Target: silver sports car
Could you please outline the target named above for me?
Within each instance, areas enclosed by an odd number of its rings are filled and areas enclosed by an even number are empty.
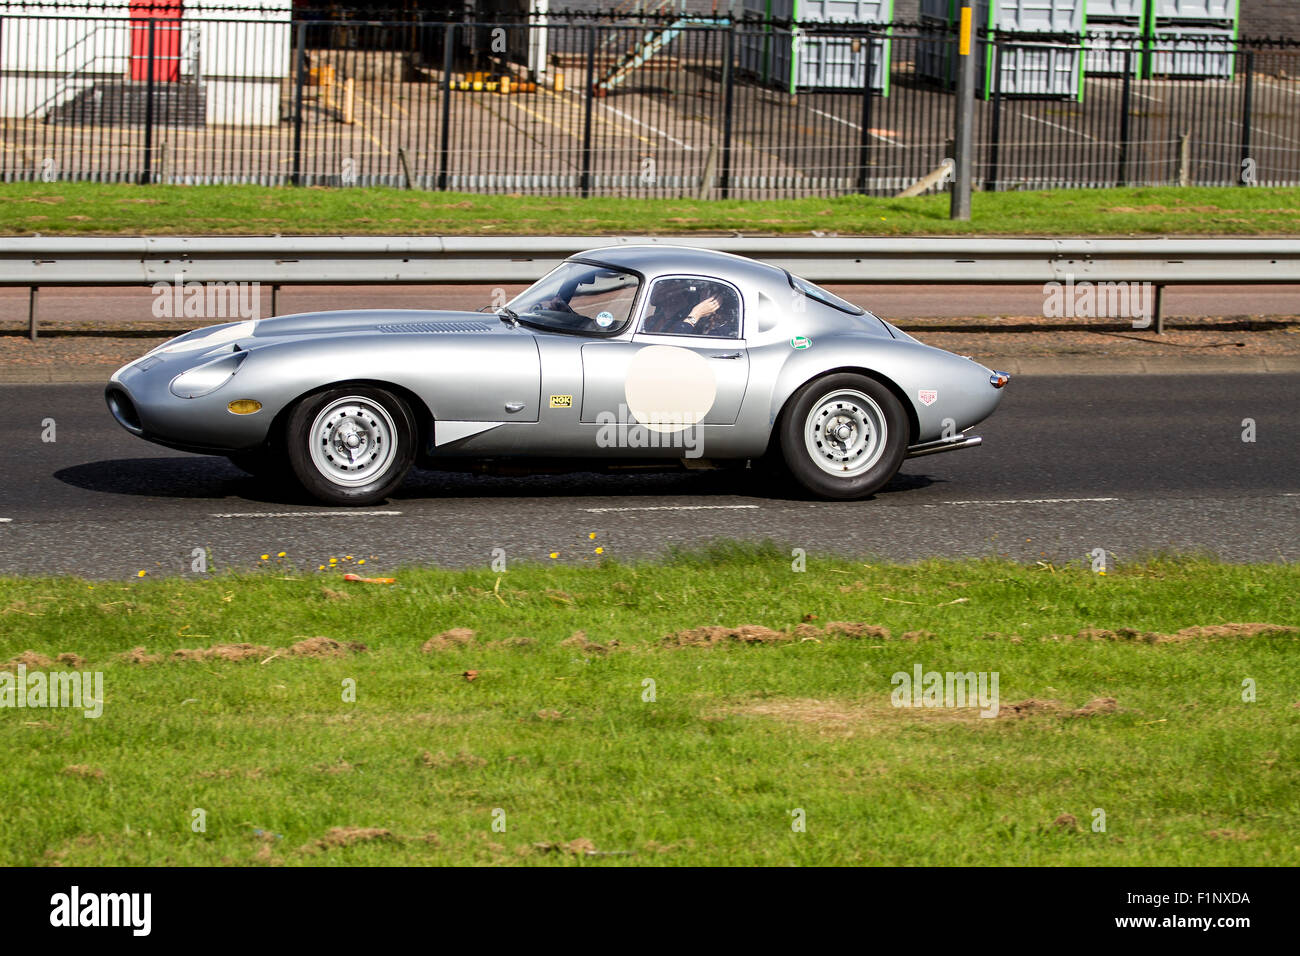
[[[320,501],[342,505],[369,505],[392,493],[414,463],[445,469],[510,460],[530,468],[626,464],[700,467],[754,461],[784,470],[815,496],[860,499],[889,482],[905,458],[979,445],[968,431],[996,408],[1009,376],[921,342],[834,294],[772,265],[700,248],[629,245],[591,250],[568,259],[511,301],[488,312],[365,310],[301,314],[206,327],[181,335],[114,373],[106,389],[107,405],[121,426],[139,437],[180,450],[224,455],[252,474],[289,476]]]

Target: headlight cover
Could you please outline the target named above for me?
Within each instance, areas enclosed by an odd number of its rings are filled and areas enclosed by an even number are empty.
[[[241,351],[223,356],[190,369],[175,377],[170,384],[170,391],[179,398],[192,399],[211,393],[225,384],[238,370],[249,353]]]
[[[203,349],[208,349],[233,342],[238,339],[254,335],[258,320],[253,319],[240,322],[194,330],[177,337],[155,348],[148,354],[163,353],[173,353]]]

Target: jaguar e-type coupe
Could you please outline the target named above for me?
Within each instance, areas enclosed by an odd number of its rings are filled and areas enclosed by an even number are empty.
[[[756,463],[782,469],[816,497],[860,499],[885,486],[906,458],[979,445],[969,430],[996,409],[1009,376],[920,342],[867,311],[774,265],[705,249],[657,245],[622,245],[575,254],[512,300],[490,311],[353,310],[290,315],[204,327],[177,337],[114,373],[105,391],[109,410],[126,431],[169,448],[226,456],[253,475],[286,475],[319,501],[337,505],[369,505],[391,494],[414,464],[444,470],[509,462],[516,468],[631,464],[679,467]]]

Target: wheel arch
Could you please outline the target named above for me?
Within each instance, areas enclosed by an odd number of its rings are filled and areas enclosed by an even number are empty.
[[[273,419],[267,433],[267,443],[277,443],[283,438],[289,416],[300,403],[312,396],[331,389],[355,386],[377,388],[389,391],[404,401],[416,420],[416,454],[421,456],[432,433],[434,418],[432,412],[424,400],[409,388],[393,382],[377,379],[359,378],[331,382],[312,387],[286,402]]]
[[[893,379],[877,370],[862,366],[849,364],[820,370],[799,382],[785,397],[778,414],[774,417],[768,447],[769,453],[779,441],[781,426],[796,396],[808,384],[832,375],[845,373],[862,375],[875,381],[885,387],[897,398],[904,410],[908,421],[908,445],[914,445],[920,432],[919,417],[914,406],[907,398],[903,390]]]

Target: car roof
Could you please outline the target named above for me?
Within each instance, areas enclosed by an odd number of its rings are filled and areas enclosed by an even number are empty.
[[[711,276],[736,281],[749,278],[766,284],[774,281],[787,282],[784,270],[772,265],[736,255],[698,247],[654,244],[615,245],[590,249],[578,254],[572,258],[591,260],[640,272],[648,280],[663,275],[688,274]]]

